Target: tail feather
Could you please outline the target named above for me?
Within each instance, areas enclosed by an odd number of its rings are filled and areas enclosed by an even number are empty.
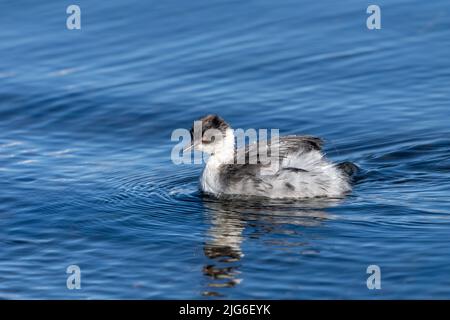
[[[356,165],[350,162],[342,162],[337,165],[337,167],[349,177],[353,177],[359,172],[360,168]]]

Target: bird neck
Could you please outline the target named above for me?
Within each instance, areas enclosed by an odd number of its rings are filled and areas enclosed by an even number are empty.
[[[228,128],[225,133],[223,139],[221,147],[216,149],[214,153],[215,154],[211,154],[208,160],[208,164],[215,165],[219,166],[223,164],[230,164],[234,163],[235,145],[235,138],[233,130],[230,128]]]

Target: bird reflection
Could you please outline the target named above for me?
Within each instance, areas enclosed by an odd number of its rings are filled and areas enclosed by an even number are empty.
[[[244,239],[243,231],[247,228],[252,231],[248,238],[258,238],[265,234],[275,232],[289,234],[293,232],[287,226],[315,227],[334,217],[323,211],[324,208],[336,205],[340,200],[319,199],[304,201],[284,201],[265,199],[213,199],[205,196],[203,202],[209,222],[211,226],[207,233],[207,239],[202,250],[209,261],[203,268],[203,273],[208,279],[208,290],[202,293],[207,296],[221,296],[219,288],[230,288],[236,286],[243,280],[240,272],[241,260],[244,256],[242,245]],[[296,243],[291,240],[272,242],[268,244],[284,247],[301,246],[307,246],[308,242],[304,239]],[[313,252],[311,249],[303,252]],[[294,237],[297,241],[299,237]]]

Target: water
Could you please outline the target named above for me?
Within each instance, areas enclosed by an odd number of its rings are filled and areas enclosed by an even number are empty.
[[[450,6],[447,1],[377,1],[382,10],[382,30],[370,31],[365,26],[367,2],[354,0],[342,4],[331,1],[229,1],[207,0],[189,1],[74,1],[82,10],[82,30],[67,31],[65,9],[72,1],[21,1],[0,1],[0,242],[0,298],[101,298],[191,298],[195,299],[238,298],[300,299],[331,298],[450,298],[450,102]],[[207,113],[219,113],[236,128],[280,128],[282,134],[310,134],[325,138],[327,155],[334,161],[351,160],[364,170],[352,194],[341,201],[220,201],[203,198],[197,187],[201,166],[190,165],[176,166],[170,160],[172,129],[189,128],[193,120]],[[74,263],[82,269],[81,290],[66,289],[66,268]],[[381,290],[366,289],[366,268],[373,263],[381,268]]]

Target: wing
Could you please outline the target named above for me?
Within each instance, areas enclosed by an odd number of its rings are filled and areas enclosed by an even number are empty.
[[[267,157],[278,154],[279,159],[281,161],[290,155],[305,153],[315,150],[320,151],[323,144],[323,140],[319,138],[311,136],[298,136],[293,135],[289,136],[285,136],[269,141],[265,144],[260,141],[259,144],[255,143],[245,146],[245,149],[240,149],[235,152],[235,164],[262,164],[261,157],[267,155]]]
[[[291,136],[278,137],[278,145],[276,141],[271,143],[270,148],[271,150],[275,147],[279,147],[279,154],[280,158],[285,158],[291,154],[296,154],[309,152],[314,150],[319,151],[321,150],[323,144],[323,140],[319,138],[311,136],[295,136],[293,135]]]
[[[263,193],[272,188],[272,182],[264,177],[271,175],[278,175],[283,171],[287,171],[299,174],[304,173],[308,171],[295,164],[297,160],[309,162],[315,162],[323,156],[320,153],[323,142],[320,138],[309,136],[285,136],[271,141],[266,144],[251,144],[242,149],[235,151],[235,164],[227,164],[222,166],[221,183],[229,188],[233,188],[240,192],[253,189],[260,191]],[[278,155],[279,166],[273,167],[272,156],[277,156]],[[261,158],[262,154],[268,155],[266,158]]]

